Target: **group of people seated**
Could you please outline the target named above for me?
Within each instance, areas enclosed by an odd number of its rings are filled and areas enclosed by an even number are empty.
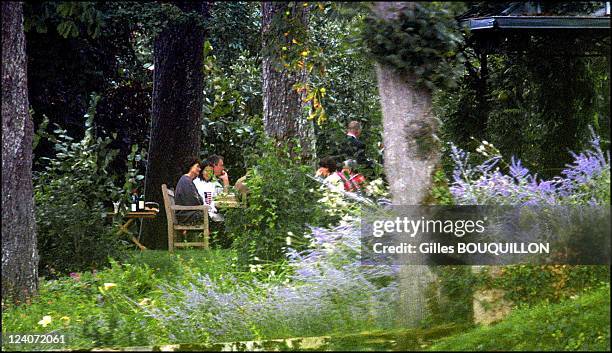
[[[334,157],[325,157],[320,160],[318,169],[315,174],[315,177],[321,178],[325,184],[333,190],[341,188],[348,192],[360,192],[366,180],[364,176],[356,171],[357,165],[356,161],[351,159],[344,161],[339,167]]]
[[[192,158],[189,162],[185,174],[181,176],[176,186],[175,193],[175,202],[177,205],[190,206],[207,205],[209,217],[215,221],[223,221],[223,217],[218,211],[215,205],[214,198],[223,192],[227,192],[230,186],[229,177],[224,168],[223,157],[219,155],[213,155],[203,162],[196,158]],[[189,211],[181,210],[176,212],[179,223],[195,223],[201,221],[203,217],[203,213],[198,211]]]
[[[207,205],[209,217],[215,221],[223,221],[224,217],[218,211],[214,200],[216,196],[229,190],[230,184],[229,177],[224,168],[223,157],[219,155],[212,155],[203,162],[196,158],[190,159],[185,168],[185,174],[180,177],[175,189],[175,201],[176,205],[190,206]],[[343,190],[349,192],[360,193],[367,179],[357,171],[358,165],[367,168],[372,168],[372,162],[365,157],[365,144],[358,139],[361,133],[361,123],[352,120],[347,127],[346,138],[341,145],[341,149],[336,155],[322,158],[315,176],[319,178],[332,189]],[[194,223],[202,221],[203,215],[202,211],[181,210],[176,212],[177,220],[181,223]],[[236,184],[236,188],[240,190],[245,187],[241,179]],[[340,165],[336,162],[343,160]]]

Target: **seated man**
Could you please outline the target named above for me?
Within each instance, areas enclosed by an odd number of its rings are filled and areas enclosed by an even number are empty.
[[[211,219],[218,222],[223,221],[223,216],[219,213],[215,206],[214,197],[217,196],[219,190],[223,188],[217,179],[213,179],[213,166],[209,165],[206,165],[199,176],[195,180],[194,178],[194,183],[199,194],[204,201],[209,207],[209,211],[208,212]]]
[[[227,191],[229,188],[229,177],[224,169],[223,156],[217,155],[213,155],[207,159],[207,165],[211,166],[213,169],[214,176],[222,181],[224,191]]]
[[[175,188],[175,204],[183,206],[196,206],[204,204],[193,181],[201,172],[201,162],[196,158],[191,158],[186,167],[187,173],[181,176]],[[203,212],[194,210],[192,211],[180,210],[176,212],[176,216],[179,223],[184,223],[186,224],[200,222],[203,218]]]

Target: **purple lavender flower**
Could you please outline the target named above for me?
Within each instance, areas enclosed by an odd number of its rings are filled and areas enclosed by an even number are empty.
[[[610,172],[610,163],[609,150],[605,156],[600,147],[600,140],[591,129],[592,136],[589,149],[579,154],[570,152],[574,160],[561,172],[561,176],[554,177],[550,180],[538,180],[537,174],[531,174],[527,168],[523,166],[520,160],[512,156],[508,176],[498,170],[491,172],[500,159],[492,158],[477,166],[471,166],[468,162],[470,154],[451,144],[451,157],[455,163],[453,174],[453,181],[449,189],[458,204],[524,204],[528,205],[543,204],[561,204],[565,199],[582,200],[589,203],[597,202],[595,197],[588,192],[595,192],[591,186],[604,172]]]
[[[513,156],[511,157],[510,174],[513,178],[514,178],[519,181],[523,180],[528,174],[529,176],[529,170],[523,166],[521,165],[521,161]]]

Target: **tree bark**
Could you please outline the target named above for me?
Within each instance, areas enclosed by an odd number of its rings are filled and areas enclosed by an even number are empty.
[[[306,83],[308,75],[305,68],[298,71],[282,66],[280,56],[282,46],[290,47],[293,33],[306,33],[308,21],[308,7],[303,6],[304,2],[294,2],[293,7],[287,2],[262,2],[262,46],[268,49],[263,53],[262,64],[263,96],[263,114],[264,128],[267,135],[280,143],[287,142],[292,146],[291,139],[297,139],[301,148],[301,157],[306,160],[312,160],[315,155],[315,138],[313,121],[309,120],[304,112],[304,93],[298,93],[293,86],[298,83]],[[283,28],[290,24],[294,27],[288,31],[291,35],[285,36]],[[286,12],[290,13],[287,19]]]
[[[33,123],[29,114],[29,106],[27,90],[27,71],[25,47],[25,37],[23,23],[23,11],[21,2],[2,2],[2,18],[2,300],[24,301],[36,293],[38,277],[38,257],[34,210],[32,172],[32,151]]]
[[[391,67],[377,63],[376,69],[383,119],[384,165],[394,205],[422,205],[429,192],[432,183],[431,175],[440,158],[434,135],[436,126],[431,110],[431,92],[426,88],[422,88],[416,85],[416,77],[400,72]],[[427,314],[427,304],[426,290],[435,277],[426,265],[403,265],[399,273],[401,309],[399,320],[404,326],[417,327]],[[415,5],[408,2],[376,2],[372,9],[376,16],[387,21],[397,20],[399,10]]]
[[[143,221],[142,234],[143,243],[150,248],[167,249],[167,225],[161,188],[162,183],[173,189],[181,175],[185,173],[185,165],[187,158],[199,156],[201,139],[201,118],[203,103],[204,78],[203,73],[203,46],[206,34],[204,27],[193,18],[169,24],[156,38],[154,44],[154,80],[153,85],[151,134],[147,160],[147,168],[145,178],[145,200],[156,202],[160,205],[160,211],[155,219]],[[209,2],[192,2],[184,1],[176,4],[184,13],[194,12],[204,18],[209,17]]]

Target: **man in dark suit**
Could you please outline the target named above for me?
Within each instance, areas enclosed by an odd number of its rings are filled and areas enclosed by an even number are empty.
[[[373,168],[373,162],[367,158],[365,153],[366,145],[358,138],[361,134],[361,123],[357,121],[352,121],[348,124],[346,138],[341,148],[340,155],[341,161],[353,159],[363,168]]]

